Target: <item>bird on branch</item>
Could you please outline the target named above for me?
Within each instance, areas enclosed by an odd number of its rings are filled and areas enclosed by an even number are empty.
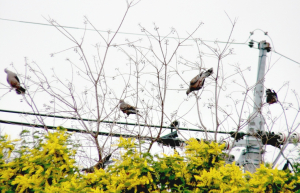
[[[269,89],[267,89],[266,92],[267,97],[266,98],[266,102],[270,104],[277,103],[278,101],[277,93],[273,90],[273,92]]]
[[[130,105],[124,102],[124,100],[120,100],[120,109],[123,113],[127,114],[128,117],[130,114],[136,114],[140,116],[142,115],[138,114],[139,111],[136,109],[136,107]]]
[[[195,77],[190,81],[190,85],[187,91],[186,92],[187,95],[193,91],[198,90],[199,90],[204,86],[205,78],[206,78],[212,74],[213,72],[213,68],[211,68],[205,72],[202,72]]]
[[[17,94],[25,94],[25,90],[26,91],[22,86],[21,88],[19,79],[15,73],[10,71],[6,69],[4,70],[7,74],[7,81],[12,88],[13,89],[15,89]]]

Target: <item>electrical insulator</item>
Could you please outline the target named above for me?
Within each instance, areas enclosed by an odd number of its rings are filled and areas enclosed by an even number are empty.
[[[231,163],[235,161],[235,156],[233,155],[229,155],[228,161]]]
[[[254,44],[253,40],[252,39],[249,43],[249,47],[252,48]]]
[[[299,143],[300,141],[300,133],[293,133],[291,136],[290,141],[292,142]]]
[[[278,136],[280,137],[277,141],[280,143],[284,144],[287,140],[287,134],[283,133],[279,133]]]
[[[225,150],[228,150],[232,148],[232,143],[229,139],[228,141],[225,140],[220,143],[225,143]]]
[[[265,44],[266,44],[265,48],[267,51],[268,52],[272,51],[271,50],[270,43],[266,42]]]

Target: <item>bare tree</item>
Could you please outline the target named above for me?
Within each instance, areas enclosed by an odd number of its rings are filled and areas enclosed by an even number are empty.
[[[89,158],[91,165],[98,167],[103,167],[104,161],[119,149],[113,145],[116,141],[113,134],[135,136],[139,141],[140,151],[150,152],[163,135],[169,132],[168,126],[175,120],[181,121],[183,127],[198,129],[198,132],[192,131],[178,131],[180,137],[186,140],[201,134],[200,139],[220,141],[225,138],[229,138],[228,132],[237,133],[244,130],[254,117],[251,113],[253,106],[253,98],[252,93],[258,82],[250,83],[247,74],[252,68],[235,63],[232,37],[236,21],[231,22],[231,29],[226,42],[207,42],[198,37],[197,32],[203,23],[198,24],[192,32],[187,33],[183,39],[174,27],[169,30],[162,29],[154,23],[152,29],[139,25],[144,38],[133,37],[134,40],[119,38],[120,30],[130,9],[139,2],[129,1],[127,5],[123,16],[115,31],[100,32],[91,20],[85,17],[85,29],[78,39],[78,33],[72,33],[67,29],[51,18],[47,19],[72,45],[50,55],[54,57],[68,55],[67,59],[50,72],[46,71],[44,67],[36,62],[30,62],[25,58],[26,69],[24,75],[27,92],[24,99],[35,114],[46,112],[50,115],[68,116],[76,119],[71,121],[67,119],[57,124],[82,130],[86,134],[77,136],[82,142],[82,148],[77,157],[82,157],[82,162]],[[278,120],[284,119],[289,137],[300,126],[297,122],[300,108],[298,94],[293,92],[297,102],[297,108],[283,98],[277,105],[281,107],[280,113],[273,116],[268,105],[263,103],[260,111],[253,113],[262,113],[266,119],[267,132],[271,132]],[[213,67],[213,74],[206,78],[203,88],[187,96],[186,91],[193,77]],[[119,110],[119,100],[124,100],[138,109],[140,113],[127,116]],[[43,125],[47,131],[48,119],[41,116],[36,116],[36,122]],[[88,38],[89,28],[93,30],[92,39]],[[277,92],[281,95],[289,93],[288,89],[283,93],[279,88]],[[273,65],[269,65],[266,74],[271,71]],[[288,109],[294,110],[290,115],[286,114]],[[148,143],[144,143],[144,139],[148,139]],[[285,151],[285,146],[280,150]],[[92,171],[92,167],[86,170]],[[91,50],[91,41],[93,45]]]

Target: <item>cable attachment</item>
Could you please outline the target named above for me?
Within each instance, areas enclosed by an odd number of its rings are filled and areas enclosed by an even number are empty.
[[[258,49],[268,50],[266,51],[269,52],[271,51],[270,43],[266,42],[267,41],[263,41],[258,44]]]
[[[279,139],[277,140],[278,142],[283,144],[288,140],[287,135],[286,133],[281,133],[281,132],[277,135],[279,135]]]
[[[254,44],[253,40],[252,39],[249,43],[249,47],[252,48]]]
[[[231,135],[232,139],[233,138],[238,142],[241,138],[242,140],[245,135],[248,135],[242,132],[236,132],[232,131],[228,133]]]
[[[294,133],[291,135],[290,142],[295,143],[299,143],[300,141],[300,133]]]

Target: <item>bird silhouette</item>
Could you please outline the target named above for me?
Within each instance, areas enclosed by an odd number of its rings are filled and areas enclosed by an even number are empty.
[[[266,102],[270,104],[277,103],[278,101],[277,93],[273,90],[273,92],[269,89],[267,89],[266,92],[267,97],[266,98]]]
[[[204,86],[205,78],[206,78],[212,74],[213,72],[213,68],[211,68],[205,72],[201,72],[200,74],[196,76],[190,81],[190,85],[187,91],[186,92],[187,95],[193,91],[198,90],[199,90]]]
[[[7,81],[11,87],[15,89],[17,94],[25,94],[25,90],[26,91],[22,86],[21,88],[19,79],[15,73],[6,69],[4,70],[7,74]]]
[[[128,117],[130,114],[136,114],[140,116],[142,116],[137,113],[139,112],[136,108],[136,107],[130,105],[124,102],[124,100],[120,100],[120,109],[123,113],[127,114]]]

